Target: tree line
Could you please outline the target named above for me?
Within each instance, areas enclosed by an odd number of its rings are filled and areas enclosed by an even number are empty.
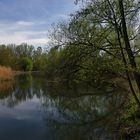
[[[31,71],[31,70],[35,71],[39,71],[43,70],[44,62],[45,64],[45,59],[46,51],[41,48],[42,47],[37,47],[37,48],[31,45],[29,45],[24,43],[20,45],[11,44],[9,45],[0,45],[0,65],[3,66],[11,67],[13,70],[26,71]]]

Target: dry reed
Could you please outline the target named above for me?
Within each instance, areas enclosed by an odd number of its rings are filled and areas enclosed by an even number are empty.
[[[0,67],[0,81],[12,80],[14,75],[12,69],[7,67],[1,66]]]

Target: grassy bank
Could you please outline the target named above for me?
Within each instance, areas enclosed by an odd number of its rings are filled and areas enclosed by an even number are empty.
[[[140,140],[140,110],[135,100],[131,94],[129,97],[129,101],[126,105],[126,109],[125,112],[123,112],[121,117],[119,121],[120,126],[120,130],[122,138],[122,140],[125,139],[135,139]]]
[[[0,66],[0,81],[3,81],[12,80],[14,76],[14,74],[11,68]]]

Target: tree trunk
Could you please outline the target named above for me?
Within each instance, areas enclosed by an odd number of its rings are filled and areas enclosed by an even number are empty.
[[[126,22],[124,12],[123,0],[119,0],[119,6],[121,17],[122,28],[123,34],[123,38],[125,43],[125,47],[130,63],[130,64],[133,70],[134,77],[136,81],[137,86],[140,92],[140,75],[137,71],[137,67],[134,55],[133,54],[130,44],[127,30]]]

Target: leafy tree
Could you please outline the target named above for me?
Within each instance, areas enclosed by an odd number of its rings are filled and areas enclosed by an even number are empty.
[[[61,68],[60,61],[61,53],[58,49],[54,48],[51,48],[51,49],[48,54],[47,57],[46,61],[45,72],[48,77],[52,79],[55,79],[59,77],[58,74],[60,66]]]
[[[21,57],[27,57],[32,58],[33,53],[34,49],[35,48],[31,45],[29,45],[25,43],[22,44],[17,46],[16,45],[15,52],[16,56]]]
[[[120,66],[122,71],[122,75],[126,74],[130,88],[137,101],[139,102],[134,90],[131,80],[131,73],[133,73],[134,78],[140,91],[140,81],[139,74],[135,57],[134,45],[135,37],[139,32],[135,31],[137,25],[137,17],[139,9],[139,5],[138,1],[132,0],[89,0],[83,1],[85,6],[74,14],[72,16],[70,22],[66,23],[61,23],[55,28],[53,33],[51,37],[53,38],[52,40],[55,44],[53,45],[58,47],[61,46],[64,48],[70,46],[75,50],[77,50],[72,53],[78,56],[82,62],[84,59],[86,54],[90,59],[94,59],[94,53],[99,52],[99,56],[101,56],[104,60],[103,56],[106,57],[106,66],[112,64],[107,62],[111,61],[110,60],[116,64],[116,73],[119,70],[117,64],[121,65]],[[77,59],[76,57],[73,57],[73,61]],[[74,49],[74,47],[80,49]],[[77,55],[77,51],[80,53]]]
[[[42,50],[41,46],[40,48],[39,46],[35,51],[34,49],[33,56],[33,67],[34,65],[33,70],[38,71],[44,71],[45,69],[46,62],[47,56],[47,52]]]
[[[11,49],[5,45],[0,45],[0,65],[12,67],[13,69],[13,63],[14,65],[15,58],[14,54],[13,54]]]
[[[33,67],[33,64],[31,59],[27,57],[23,57],[20,61],[20,64],[21,70],[27,71],[31,71]]]

